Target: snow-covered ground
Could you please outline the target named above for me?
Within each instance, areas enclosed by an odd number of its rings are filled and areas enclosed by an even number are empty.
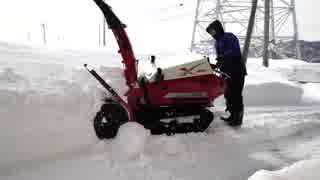
[[[314,180],[319,179],[320,160],[320,84],[314,83],[303,84],[293,81],[289,77],[305,75],[302,73],[295,73],[294,67],[307,67],[309,72],[318,72],[317,66],[313,67],[299,60],[274,60],[270,62],[271,67],[267,69],[261,66],[261,59],[249,59],[248,64],[248,72],[244,94],[246,107],[244,125],[239,129],[230,128],[218,119],[224,113],[223,98],[218,99],[213,110],[217,116],[206,133],[165,136],[153,136],[137,124],[128,124],[120,129],[120,135],[114,140],[100,141],[96,138],[92,126],[92,120],[101,103],[104,91],[82,66],[85,62],[98,67],[98,71],[121,93],[125,92],[124,81],[121,77],[121,64],[117,54],[100,50],[52,50],[5,43],[0,44],[0,179],[7,180],[33,179],[31,180],[70,179],[150,179],[191,180],[196,179],[207,180],[231,180],[240,179],[261,180],[287,180],[295,179]],[[176,58],[175,62],[164,56],[157,61],[163,66],[188,61],[185,57]],[[311,73],[314,79],[320,79],[319,73]],[[197,58],[193,55],[188,57]]]

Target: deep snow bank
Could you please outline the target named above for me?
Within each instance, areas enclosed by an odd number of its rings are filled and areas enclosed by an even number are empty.
[[[104,91],[101,86],[85,69],[81,68],[83,61],[94,62],[111,60],[110,66],[117,64],[112,61],[113,57],[105,53],[50,50],[11,46],[0,47],[1,58],[0,63],[0,115],[1,119],[0,152],[0,166],[8,165],[27,160],[46,158],[62,152],[67,152],[84,148],[97,141],[93,131],[91,121],[102,102]],[[249,74],[244,92],[246,105],[287,105],[298,104],[302,102],[302,98],[307,96],[306,92],[298,85],[288,82],[280,69],[285,70],[289,66],[278,67],[274,61],[274,68],[265,69],[260,66],[260,61],[249,60],[248,64]],[[102,67],[97,69],[108,82],[109,82],[122,94],[126,91],[120,68],[110,68],[108,62]],[[317,88],[313,86],[312,92],[317,92]],[[290,62],[282,61],[287,64]],[[310,93],[309,97],[314,96]]]
[[[319,103],[320,101],[320,92],[319,94],[320,87],[320,83],[310,83],[301,85],[302,86],[304,91],[303,98],[305,102],[312,103]],[[320,77],[319,78],[320,80]]]
[[[319,180],[320,178],[320,159],[315,160],[301,161],[296,163],[289,167],[287,167],[277,171],[270,171],[262,170],[257,172],[248,179],[249,180]]]
[[[320,87],[316,84],[309,84],[305,85],[289,80],[289,77],[295,75],[296,77],[304,75],[302,74],[294,74],[293,67],[299,66],[302,70],[305,66],[311,71],[317,71],[317,66],[312,67],[305,62],[297,60],[272,60],[270,63],[270,67],[266,68],[261,65],[262,59],[249,59],[247,63],[248,73],[246,80],[244,91],[244,101],[246,105],[253,106],[278,105],[300,105],[308,103],[319,103],[320,98],[318,98],[318,95],[314,93]]]
[[[244,97],[244,101],[245,105],[250,106],[259,106],[274,105],[272,106],[279,105],[298,105],[302,104],[302,100],[303,90],[301,87],[279,82],[265,82],[267,83],[255,84],[251,84],[249,83],[245,86],[243,95]]]
[[[29,165],[34,161],[41,160],[45,161],[56,156],[61,153],[74,154],[74,151],[81,151],[97,141],[92,128],[92,120],[96,112],[101,105],[104,92],[99,83],[81,66],[86,61],[90,63],[93,57],[93,64],[107,59],[112,61],[113,57],[101,52],[79,52],[51,50],[31,48],[14,45],[4,45],[0,47],[1,60],[0,58],[0,103],[1,131],[0,140],[0,170],[8,172],[10,167],[14,169],[15,164],[21,164],[30,160]],[[115,68],[105,67],[96,68],[98,71],[107,72],[109,79],[105,77],[111,84],[115,84],[115,88],[120,88],[122,81],[120,74],[120,70],[114,62],[110,66]],[[100,58],[95,59],[96,55]]]
[[[288,79],[292,81],[295,81],[305,83],[320,83],[320,63],[306,63],[302,65],[295,65],[293,66],[291,71],[288,74]]]
[[[86,75],[76,71],[66,70],[64,66],[54,67],[48,64],[46,68],[52,70],[46,72],[46,69],[42,69],[42,65],[38,66],[33,63],[32,70],[25,66],[25,71],[34,71],[34,74],[25,74],[16,70],[20,68],[0,70],[0,115],[1,119],[0,154],[1,159],[0,165],[9,164],[16,161],[29,160],[40,158],[49,154],[53,155],[62,151],[72,151],[80,146],[87,146],[95,138],[90,128],[90,120],[94,115],[100,104],[100,93],[95,86],[91,85],[85,79],[82,83],[80,79]],[[41,70],[45,70],[39,74],[36,72]],[[71,77],[67,77],[70,72]],[[58,71],[52,72],[57,68]]]

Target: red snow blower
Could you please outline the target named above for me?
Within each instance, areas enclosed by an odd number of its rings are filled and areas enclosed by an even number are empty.
[[[137,63],[132,47],[125,30],[125,26],[114,13],[109,5],[101,0],[94,0],[105,16],[109,29],[111,29],[116,39],[124,66],[124,75],[128,89],[125,95],[127,100],[122,99],[112,87],[99,76],[95,70],[88,68],[86,64],[84,66],[103,86],[109,92],[110,97],[106,98],[104,103],[94,118],[93,125],[98,139],[111,138],[116,137],[119,127],[123,124],[129,121],[134,121],[141,124],[153,134],[165,134],[169,135],[177,133],[202,132],[208,128],[214,117],[212,112],[206,108],[212,107],[212,102],[219,96],[223,94],[226,86],[223,74],[214,68],[214,65],[210,64],[208,58],[195,61],[164,69],[158,68],[152,81],[145,77],[138,77],[137,72]],[[178,121],[178,117],[184,117],[187,116],[193,116],[192,122],[182,122]]]

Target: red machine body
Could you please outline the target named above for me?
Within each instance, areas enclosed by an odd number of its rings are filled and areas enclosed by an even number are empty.
[[[94,0],[104,14],[108,25],[114,35],[119,47],[119,52],[122,56],[124,67],[124,75],[128,89],[126,94],[127,100],[123,100],[95,71],[89,71],[111,94],[115,102],[104,104],[101,109],[97,114],[95,120],[95,128],[98,138],[105,138],[112,137],[116,134],[119,122],[111,119],[109,124],[103,124],[102,119],[110,116],[130,121],[140,121],[146,128],[159,130],[167,125],[157,125],[156,129],[154,125],[148,126],[155,123],[149,123],[151,118],[159,120],[163,117],[170,117],[166,114],[173,114],[172,118],[181,115],[199,114],[205,118],[209,119],[208,123],[200,130],[202,131],[207,128],[213,119],[212,113],[204,109],[212,104],[213,100],[224,93],[225,89],[225,81],[220,73],[211,68],[210,64],[207,58],[164,69],[161,72],[161,78],[155,82],[143,80],[142,81],[137,77],[136,60],[130,41],[125,30],[125,26],[113,12],[110,6],[101,0]],[[121,107],[124,108],[128,115],[116,115],[117,112],[121,111]],[[110,128],[113,132],[106,136],[106,131],[110,131]],[[190,124],[186,124],[184,128],[188,130]],[[118,104],[121,106],[111,106],[111,104]],[[166,129],[162,131],[168,133]]]
[[[148,102],[148,107],[174,106],[193,106],[206,106],[213,102],[216,98],[224,93],[225,89],[225,82],[223,78],[212,70],[210,65],[206,59],[190,62],[174,67],[162,70],[163,79],[157,82],[147,82],[146,87]],[[131,88],[127,93],[128,102],[130,107],[135,110],[139,110],[141,103],[139,103],[140,98],[144,97],[144,90],[142,86],[138,88]],[[200,64],[196,69],[191,69],[196,66]]]

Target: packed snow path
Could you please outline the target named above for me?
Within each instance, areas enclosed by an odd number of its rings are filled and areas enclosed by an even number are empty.
[[[41,143],[33,144],[33,150],[40,152],[45,151],[43,156],[24,161],[17,161],[11,164],[2,164],[1,169],[2,179],[100,179],[104,177],[115,179],[209,179],[225,180],[246,179],[258,170],[263,169],[273,170],[293,163],[301,159],[320,158],[320,135],[319,131],[320,125],[320,113],[316,111],[319,107],[295,107],[283,108],[279,107],[247,108],[245,125],[240,129],[234,129],[227,126],[217,118],[207,133],[199,134],[176,135],[171,137],[163,136],[148,136],[141,153],[130,157],[127,151],[118,148],[135,148],[134,144],[130,144],[130,138],[126,141],[128,146],[117,146],[116,141],[98,141],[93,136],[91,140],[81,138],[81,134],[75,134],[72,130],[67,134],[74,134],[74,139],[67,142],[62,141],[65,135],[61,134],[61,142],[55,142],[55,138],[49,133],[44,133],[41,139],[55,144],[48,143],[47,147],[42,147]],[[27,154],[21,144],[26,137],[20,137],[20,139],[8,139],[12,145],[20,146],[15,155],[22,153]],[[47,148],[56,146],[61,152],[49,152]],[[75,147],[73,151],[68,150],[70,146]],[[75,125],[75,129],[80,129],[80,125]],[[54,128],[64,129],[62,125]],[[138,133],[129,129],[133,135]],[[218,110],[217,114],[222,113]]]

